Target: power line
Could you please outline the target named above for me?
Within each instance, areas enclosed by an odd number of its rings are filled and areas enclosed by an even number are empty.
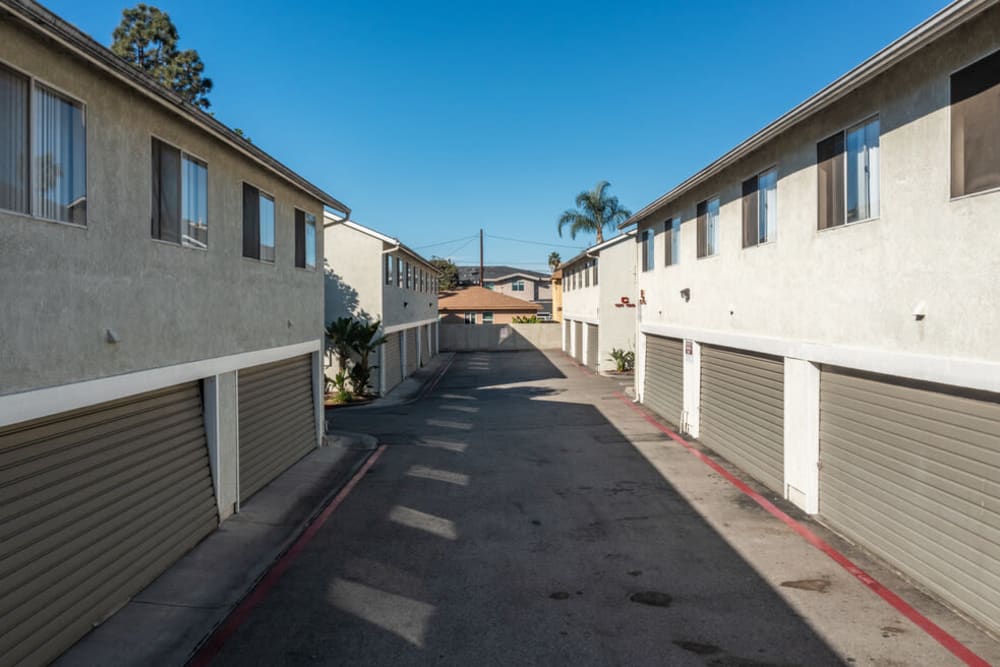
[[[465,241],[469,239],[473,239],[478,237],[478,235],[475,235],[471,237],[462,237],[458,239],[419,246],[415,246],[414,249],[421,249],[456,243],[461,241]]]
[[[549,247],[553,247],[568,248],[577,250],[581,250],[585,249],[585,246],[578,246],[562,244],[558,244],[535,241],[505,237],[491,235],[487,233],[486,237],[494,239],[521,243]]]

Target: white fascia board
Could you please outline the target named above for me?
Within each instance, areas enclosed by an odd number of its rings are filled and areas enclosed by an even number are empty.
[[[672,325],[643,323],[640,328],[641,333],[684,339],[690,339],[702,343],[797,359],[849,369],[1000,393],[1000,363],[961,358],[917,354],[884,349],[834,345],[762,336],[725,332]]]
[[[213,377],[220,374],[323,350],[323,339],[315,339],[307,342],[146,370],[23,392],[0,397],[0,427],[81,408],[187,382]]]

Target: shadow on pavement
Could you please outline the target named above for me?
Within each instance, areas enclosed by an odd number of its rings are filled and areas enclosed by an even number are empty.
[[[337,427],[378,433],[394,444],[225,647],[215,664],[540,665],[842,665],[826,644],[645,459],[595,405],[604,386],[592,378],[567,376],[538,352],[487,355],[461,354],[433,394],[423,401],[391,412],[349,416]]]

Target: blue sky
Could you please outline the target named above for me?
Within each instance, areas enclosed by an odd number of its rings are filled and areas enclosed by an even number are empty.
[[[551,249],[568,258],[593,239],[558,237],[555,220],[580,191],[605,178],[625,205],[635,211],[944,6],[943,0],[805,2],[798,0],[739,2],[621,2],[511,0],[462,3],[154,0],[178,25],[182,48],[197,48],[215,85],[211,108],[221,121],[244,130],[259,146],[354,208],[354,218],[430,255],[450,256],[460,263],[478,263],[478,229],[486,230],[486,262],[542,269]],[[124,0],[47,0],[48,7],[106,45],[119,20]]]

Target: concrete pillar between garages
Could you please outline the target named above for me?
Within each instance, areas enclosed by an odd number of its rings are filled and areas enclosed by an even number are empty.
[[[386,365],[386,343],[382,343],[379,347],[378,352],[379,374],[379,383],[378,392],[380,396],[385,396],[386,378],[387,372]]]
[[[422,327],[419,325],[414,328],[417,343],[416,347],[417,351],[417,368],[424,366],[424,353],[423,344],[424,346]]]
[[[582,323],[582,330],[581,343],[582,347],[581,356],[583,366],[590,366],[589,351],[590,326],[586,323]]]
[[[313,372],[314,419],[316,431],[316,439],[317,447],[323,446],[326,426],[325,421],[324,395],[325,383],[323,364],[323,355],[321,351],[316,351],[311,354],[311,359]]]
[[[814,514],[819,512],[819,435],[820,371],[817,365],[802,359],[784,358],[784,497],[808,513]]]
[[[206,431],[213,482],[218,509],[221,521],[232,515],[238,508],[238,414],[237,373],[234,371],[213,376],[204,380],[204,410]]]
[[[568,352],[566,343],[567,337],[566,338],[567,325],[567,321],[565,317],[563,317],[560,323],[561,327],[561,347],[563,352]]]
[[[636,336],[636,345],[634,367],[633,375],[635,396],[640,403],[644,401],[644,383],[645,369],[646,343],[647,335],[640,332]]]
[[[400,352],[401,358],[400,356],[401,370],[400,368],[401,378],[405,379],[406,377],[408,347],[407,349],[407,329],[403,329],[399,332],[400,336],[400,345],[401,347]]]
[[[688,338],[682,341],[683,367],[683,411],[681,429],[694,438],[698,438],[700,431],[700,397],[701,375],[701,344]]]

